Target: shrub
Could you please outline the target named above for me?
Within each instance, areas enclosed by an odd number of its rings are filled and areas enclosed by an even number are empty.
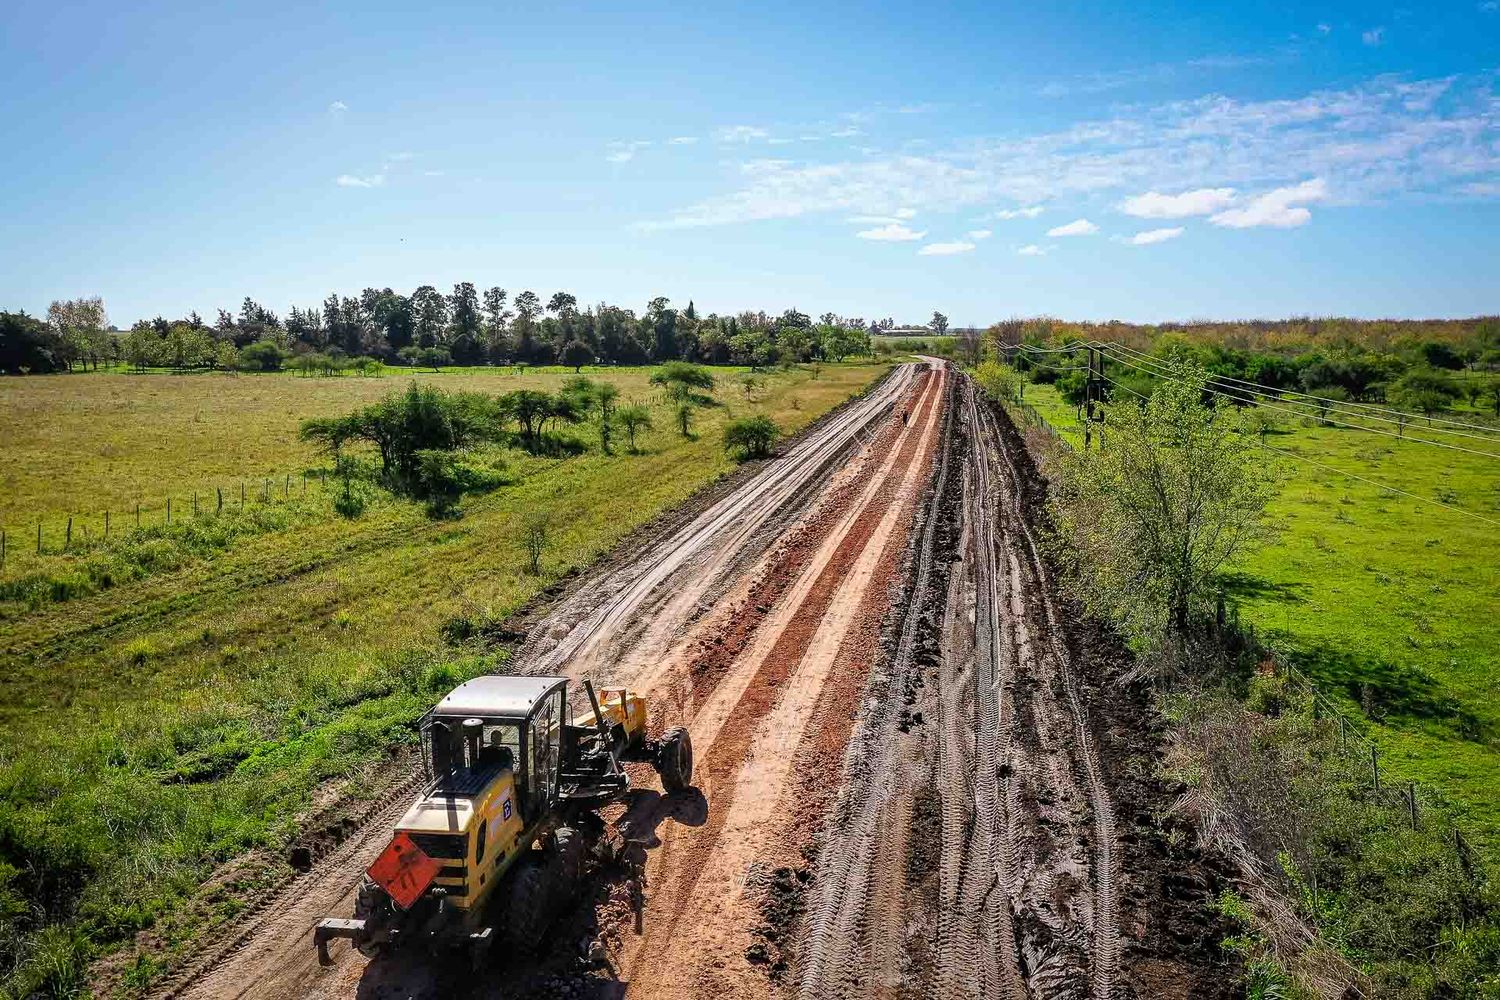
[[[745,459],[767,458],[780,434],[780,428],[766,415],[757,415],[735,420],[724,428],[723,437],[726,450]]]
[[[260,340],[246,346],[240,352],[239,359],[242,367],[251,370],[266,372],[280,371],[286,353],[276,342],[268,340]]]

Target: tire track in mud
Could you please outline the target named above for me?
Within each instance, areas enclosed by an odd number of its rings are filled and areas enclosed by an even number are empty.
[[[873,682],[846,763],[847,785],[821,851],[806,924],[799,987],[801,1000],[825,1000],[857,994],[887,997],[1071,997],[1113,1000],[1120,961],[1114,814],[1084,701],[1080,696],[1047,572],[1021,505],[1021,478],[995,420],[964,379],[948,439],[960,474],[940,474],[932,511],[923,529],[905,618],[897,625],[890,683]],[[937,800],[929,825],[938,839],[935,878],[910,873],[891,884],[888,846],[912,823],[911,801]],[[926,642],[940,645],[938,655],[913,661],[909,650]]]

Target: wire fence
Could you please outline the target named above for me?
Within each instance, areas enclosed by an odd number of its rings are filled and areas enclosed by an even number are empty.
[[[139,529],[180,524],[201,516],[244,511],[253,506],[288,501],[306,496],[310,482],[319,488],[327,484],[327,469],[303,470],[299,472],[237,480],[229,486],[217,485],[204,489],[168,493],[152,502],[139,502],[125,509],[86,510],[52,519],[38,518],[23,525],[0,525],[0,573],[15,565],[20,558],[72,554],[115,539]]]

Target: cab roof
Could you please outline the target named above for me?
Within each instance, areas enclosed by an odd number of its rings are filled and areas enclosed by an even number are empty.
[[[443,698],[433,710],[434,716],[453,717],[493,716],[522,717],[529,715],[535,705],[546,695],[567,682],[563,677],[536,677],[485,675],[464,682]]]

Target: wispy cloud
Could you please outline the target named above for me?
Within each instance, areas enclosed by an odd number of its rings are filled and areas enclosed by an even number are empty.
[[[844,138],[857,136],[862,134],[862,130],[854,126],[847,126],[830,132],[829,136],[835,138]]]
[[[996,218],[1002,220],[1013,220],[1019,218],[1029,219],[1038,217],[1044,210],[1042,206],[1037,205],[1013,209],[1003,209],[994,213]]]
[[[882,242],[900,242],[921,240],[926,235],[926,231],[915,231],[898,222],[892,222],[885,225],[856,233],[857,238]]]
[[[970,240],[982,240],[990,238],[993,234],[993,230],[989,229],[977,229],[968,231],[967,236]]]
[[[1144,246],[1162,243],[1180,236],[1185,232],[1184,227],[1173,227],[1169,228],[1161,228],[1139,232],[1122,241],[1135,246]]]
[[[348,106],[343,100],[334,100],[328,107],[328,111],[332,113],[340,113],[348,110]]]
[[[695,144],[699,141],[697,136],[678,136],[667,139],[667,145],[688,145]]]
[[[376,188],[385,185],[386,176],[381,173],[362,176],[347,174],[339,175],[335,182],[338,186],[354,188]]]
[[[607,162],[619,164],[631,161],[636,155],[639,150],[653,145],[650,140],[634,140],[630,141],[616,141],[609,144],[609,150],[605,157]]]
[[[1049,252],[1049,248],[1045,248],[1036,244],[1029,244],[1019,247],[1016,251],[1018,255],[1035,257],[1044,256]]]
[[[1383,43],[1386,30],[1382,25],[1363,31],[1361,37],[1363,43],[1367,46],[1376,47]]]
[[[1316,25],[1316,30],[1322,35],[1329,35],[1333,30],[1331,25],[1327,23],[1320,23]]]
[[[946,256],[966,253],[975,249],[975,244],[971,242],[955,241],[953,242],[938,242],[927,244],[919,249],[918,255],[927,256]]]
[[[1047,231],[1047,235],[1053,237],[1066,237],[1086,235],[1090,235],[1098,232],[1098,226],[1094,224],[1085,218],[1081,218],[1069,223],[1057,226]]]
[[[1490,76],[1408,81],[1384,76],[1347,89],[1319,91],[1297,98],[1247,102],[1219,96],[1123,109],[1116,116],[1039,134],[955,142],[914,154],[879,152],[832,161],[787,162],[740,174],[736,187],[643,225],[647,229],[714,225],[824,213],[889,215],[897,205],[927,211],[950,211],[997,203],[1028,206],[1113,194],[1115,200],[1142,192],[1183,192],[1226,188],[1259,191],[1294,185],[1310,176],[1323,177],[1342,203],[1385,201],[1404,197],[1465,196],[1464,185],[1492,179],[1500,169],[1500,155],[1493,140],[1500,114]]]
[[[1209,221],[1215,225],[1231,228],[1273,227],[1280,228],[1291,228],[1303,225],[1311,219],[1311,213],[1303,204],[1324,200],[1328,194],[1326,182],[1319,177],[1293,186],[1278,188],[1250,200],[1244,206],[1220,212],[1210,217]]]
[[[747,143],[768,138],[769,134],[768,130],[760,127],[747,125],[735,125],[721,128],[715,132],[715,137],[719,142],[734,143]]]
[[[1234,202],[1235,189],[1227,188],[1202,188],[1173,195],[1167,195],[1152,191],[1126,199],[1118,206],[1125,214],[1141,218],[1175,219],[1209,214],[1225,209]]]

